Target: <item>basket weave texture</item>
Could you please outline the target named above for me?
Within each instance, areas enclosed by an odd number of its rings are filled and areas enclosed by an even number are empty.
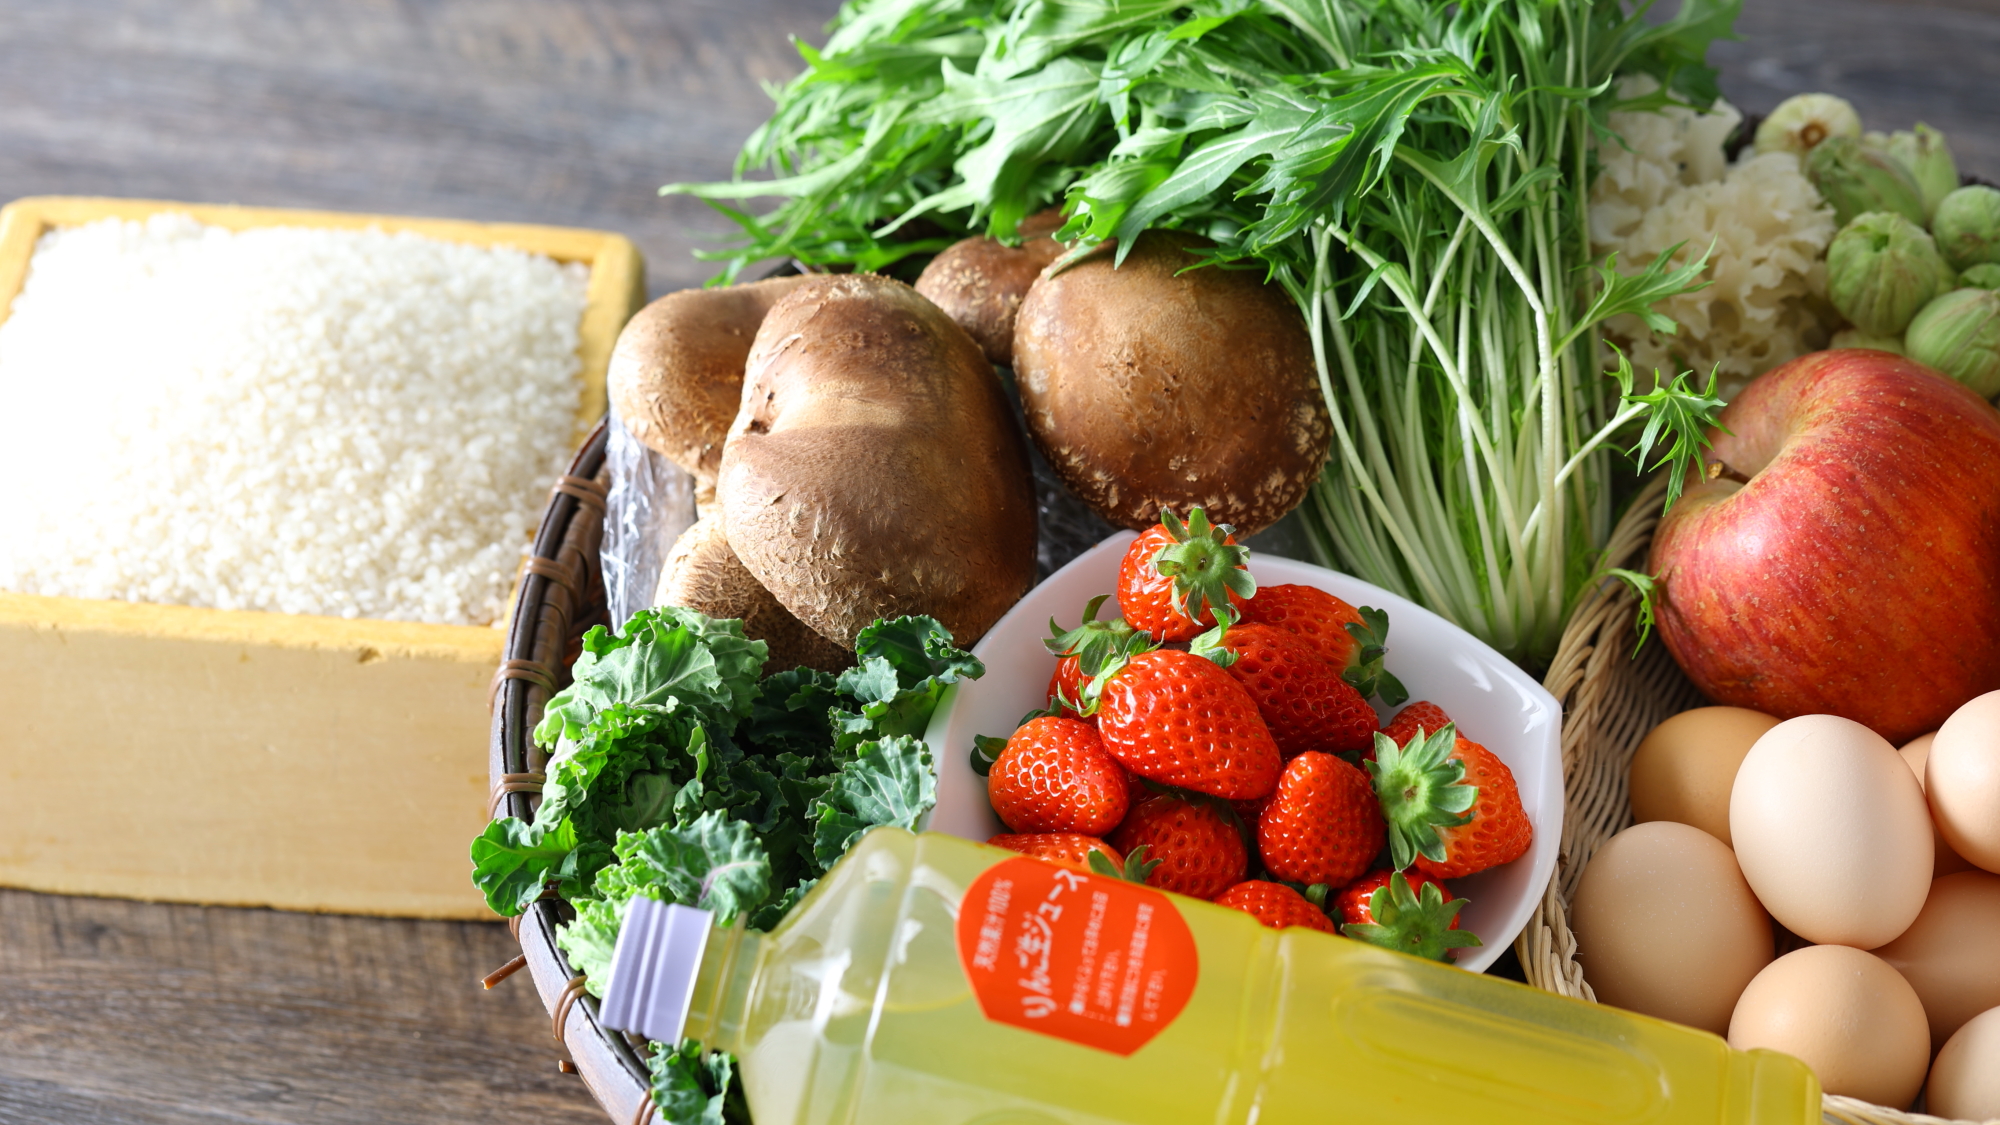
[[[1708,702],[1672,661],[1663,644],[1653,638],[1634,656],[1639,600],[1623,582],[1607,581],[1585,597],[1570,619],[1543,685],[1563,704],[1562,751],[1566,807],[1555,875],[1515,946],[1528,983],[1545,990],[1595,1003],[1596,998],[1575,958],[1576,941],[1567,923],[1567,910],[1588,861],[1605,842],[1632,822],[1627,785],[1629,763],[1641,740],[1660,720]],[[1608,566],[1642,569],[1664,498],[1665,479],[1656,479],[1641,494],[1614,531],[1607,553]],[[1945,1125],[1947,1119],[1885,1107],[1845,1096],[1826,1095],[1823,1118],[1841,1125]]]

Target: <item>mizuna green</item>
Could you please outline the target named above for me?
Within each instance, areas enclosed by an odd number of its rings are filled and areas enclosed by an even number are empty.
[[[778,197],[765,215],[723,206],[748,237],[722,258],[730,279],[750,262],[776,257],[878,270],[976,229],[1012,241],[1022,217],[1058,201],[1069,218],[1059,237],[1083,247],[1161,226],[1192,230],[1213,239],[1212,267],[1259,269],[1294,297],[1311,331],[1319,380],[1335,424],[1334,453],[1307,506],[1306,524],[1320,558],[1429,606],[1520,660],[1546,660],[1579,591],[1596,578],[1614,514],[1615,444],[1647,418],[1633,454],[1685,467],[1719,403],[1681,378],[1656,377],[1649,392],[1602,377],[1597,325],[1622,312],[1672,332],[1651,303],[1700,286],[1706,255],[1672,269],[1669,252],[1632,274],[1590,255],[1586,198],[1607,113],[1713,100],[1707,44],[1729,34],[1739,0],[1689,0],[1660,23],[1606,0],[851,0],[822,50],[800,45],[808,69],[778,91],[775,115],[746,142],[735,182],[666,187],[714,201]],[[1660,92],[1621,103],[1614,80],[1635,72],[1659,78]]]

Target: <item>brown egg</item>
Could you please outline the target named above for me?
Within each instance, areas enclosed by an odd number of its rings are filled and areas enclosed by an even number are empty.
[[[1874,952],[1909,980],[1926,1010],[1933,1043],[1942,1043],[1972,1016],[2000,1004],[2000,875],[1969,870],[1934,880],[1922,911],[1904,934]]]
[[[1743,1050],[1766,1048],[1796,1056],[1813,1069],[1826,1093],[1850,1096],[1894,1108],[1907,1107],[1923,1083],[1931,1050],[1922,1004],[1905,978],[1874,955],[1845,946],[1821,945],[1798,950],[1772,962],[1743,991],[1726,1036],[1731,1047]]]
[[[1988,871],[2000,872],[2000,690],[1978,696],[1955,711],[1936,734],[1926,765],[1926,788],[1932,815],[1947,844],[1971,863]]]
[[[1637,748],[1630,767],[1630,798],[1635,822],[1672,821],[1697,827],[1730,845],[1729,800],[1736,771],[1754,743],[1780,721],[1776,717],[1745,708],[1718,706],[1693,709],[1673,716],[1654,727]]]
[[[1926,1092],[1926,1112],[1940,1117],[1980,1121],[2000,1118],[2000,1008],[1993,1008],[1971,1019],[1947,1042],[1932,1065]]]
[[[1591,858],[1574,898],[1569,920],[1578,942],[1577,957],[1599,1001],[1724,1035],[1741,991],[1773,957],[1771,920],[1752,894],[1730,850],[1708,833],[1678,822],[1660,821],[1636,825],[1614,836]]]
[[[1810,941],[1871,949],[1898,937],[1920,912],[1931,881],[1933,850],[1923,792],[1889,742],[1859,723],[1835,716],[1815,715],[1785,720],[1760,737],[1739,768],[1732,788],[1730,820],[1735,853],[1744,876],[1762,904],[1782,925]]]
[[[1974,870],[1974,865],[1952,850],[1933,820],[1932,831],[1934,848],[1933,879],[1961,871]],[[1926,763],[1935,732],[1918,737],[1900,748],[1898,752],[1922,785],[1924,780]]]

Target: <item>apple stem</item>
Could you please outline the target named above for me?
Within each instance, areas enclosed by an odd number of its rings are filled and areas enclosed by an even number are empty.
[[[1749,483],[1750,478],[1741,472],[1731,467],[1721,460],[1710,460],[1706,467],[1706,477],[1710,480],[1724,479],[1742,484]]]

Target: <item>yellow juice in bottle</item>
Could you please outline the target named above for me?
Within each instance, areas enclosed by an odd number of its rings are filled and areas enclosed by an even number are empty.
[[[880,828],[868,834],[770,935],[716,927],[707,937],[687,1009],[685,1036],[738,1055],[745,1094],[757,1125],[1056,1125],[1317,1122],[1816,1122],[1821,1096],[1812,1073],[1798,1060],[1768,1051],[1737,1052],[1709,1033],[1561,997],[1307,929],[1269,930],[1245,913],[1020,856],[954,837]]]

